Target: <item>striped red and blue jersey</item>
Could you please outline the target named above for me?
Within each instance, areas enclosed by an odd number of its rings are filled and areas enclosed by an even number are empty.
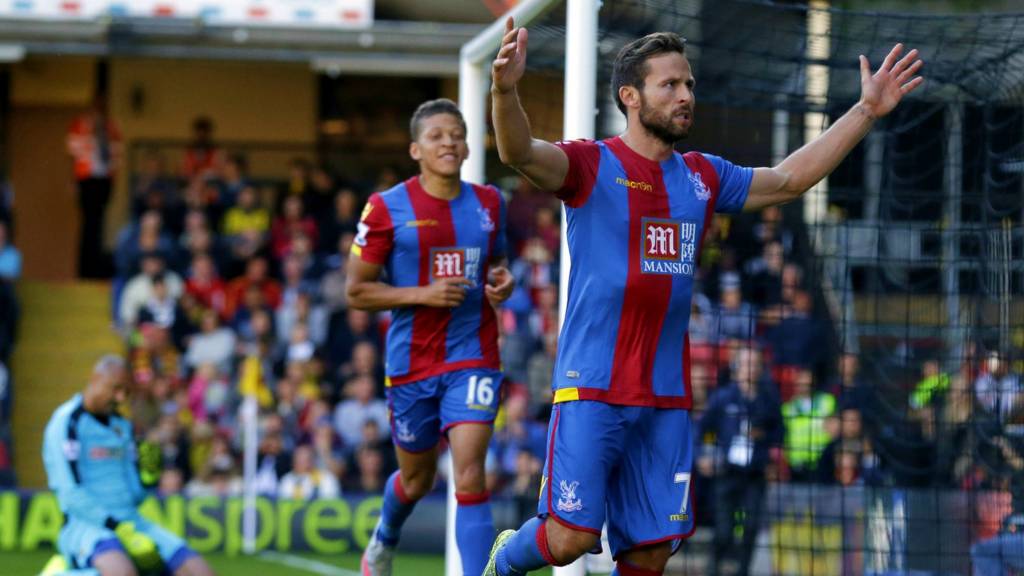
[[[425,286],[438,279],[449,277],[465,277],[473,282],[460,306],[453,308],[418,306],[393,309],[387,336],[386,369],[389,385],[396,386],[457,370],[472,368],[500,369],[495,313],[484,294],[490,263],[506,254],[505,232],[506,212],[503,198],[495,188],[462,182],[459,196],[449,201],[429,196],[416,176],[384,192],[373,194],[364,208],[352,250],[363,261],[384,267],[387,282],[397,287]]]
[[[555,193],[566,205],[568,243],[571,259],[567,308],[559,342],[553,384],[556,402],[586,399],[621,405],[672,408],[691,408],[688,326],[694,279],[703,238],[714,212],[740,212],[747,198],[753,172],[715,156],[693,152],[656,162],[639,155],[617,137],[601,141],[578,140],[557,144],[569,157],[569,170],[562,189]]]

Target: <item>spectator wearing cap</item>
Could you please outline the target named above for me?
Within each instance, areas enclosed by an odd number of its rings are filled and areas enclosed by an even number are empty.
[[[143,256],[141,264],[141,272],[130,279],[121,293],[118,308],[118,320],[121,327],[125,329],[135,326],[140,312],[155,296],[154,282],[161,278],[166,287],[167,296],[177,301],[184,292],[184,283],[176,273],[166,270],[165,257],[158,252],[148,252]]]

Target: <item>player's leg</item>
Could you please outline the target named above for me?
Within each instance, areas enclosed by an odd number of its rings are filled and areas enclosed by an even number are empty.
[[[92,567],[102,576],[137,576],[137,572],[135,567],[128,555],[123,551],[110,550],[94,556],[92,560]]]
[[[136,531],[152,539],[156,546],[167,572],[176,576],[213,576],[214,572],[202,557],[188,546],[187,542],[175,534],[139,516],[133,519]]]
[[[364,576],[387,576],[390,572],[394,549],[397,545],[402,527],[418,501],[432,488],[436,471],[437,445],[440,438],[440,420],[437,393],[439,380],[435,377],[425,380],[396,387],[390,387],[387,391],[392,424],[392,435],[399,467],[386,482],[380,518],[362,558],[362,572]]]
[[[73,568],[93,568],[102,576],[136,576],[137,572],[134,564],[115,533],[104,527],[92,525],[71,518],[62,529],[58,541],[58,547]]]
[[[598,546],[605,515],[606,490],[611,469],[618,464],[622,454],[622,439],[627,427],[620,408],[598,402],[576,401],[555,405],[549,425],[546,460],[537,517],[526,522],[518,531],[502,533],[496,542],[485,575],[519,575],[548,565],[563,566]]]
[[[692,533],[694,527],[691,487],[692,452],[689,415],[685,410],[644,408],[628,408],[632,426],[624,439],[625,446],[621,466],[610,476],[608,493],[609,543],[617,565],[617,574],[642,576],[662,574],[669,558],[680,541]]]
[[[493,542],[494,532],[489,492],[486,487],[485,463],[494,420],[500,403],[502,374],[496,370],[472,369],[457,371],[444,375],[444,394],[441,405],[442,426],[451,447],[457,505],[455,528],[457,542],[465,575],[482,574]]]

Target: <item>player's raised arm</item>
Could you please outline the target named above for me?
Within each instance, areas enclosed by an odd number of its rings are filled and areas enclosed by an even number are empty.
[[[886,115],[908,94],[922,84],[923,78],[915,75],[923,65],[916,49],[899,58],[903,50],[903,44],[897,44],[889,53],[877,71],[872,75],[867,57],[860,55],[860,66],[862,91],[860,100],[825,132],[790,155],[776,167],[755,169],[744,211],[756,211],[768,206],[785,203],[796,199],[833,171],[870,130],[877,119]]]
[[[500,49],[492,66],[492,113],[499,156],[503,163],[517,170],[539,188],[553,192],[561,189],[569,169],[569,159],[561,149],[549,142],[532,137],[528,119],[518,97],[517,84],[524,74],[528,34],[526,28],[515,28],[511,16],[506,22],[506,32]]]

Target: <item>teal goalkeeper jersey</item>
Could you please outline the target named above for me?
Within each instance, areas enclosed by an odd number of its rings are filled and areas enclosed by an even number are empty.
[[[50,488],[56,494],[62,511],[71,518],[101,525],[109,525],[136,515],[136,508],[146,494],[139,477],[136,465],[136,452],[130,423],[120,416],[112,415],[102,421],[84,410],[81,393],[57,408],[47,425],[44,435],[43,458]]]

